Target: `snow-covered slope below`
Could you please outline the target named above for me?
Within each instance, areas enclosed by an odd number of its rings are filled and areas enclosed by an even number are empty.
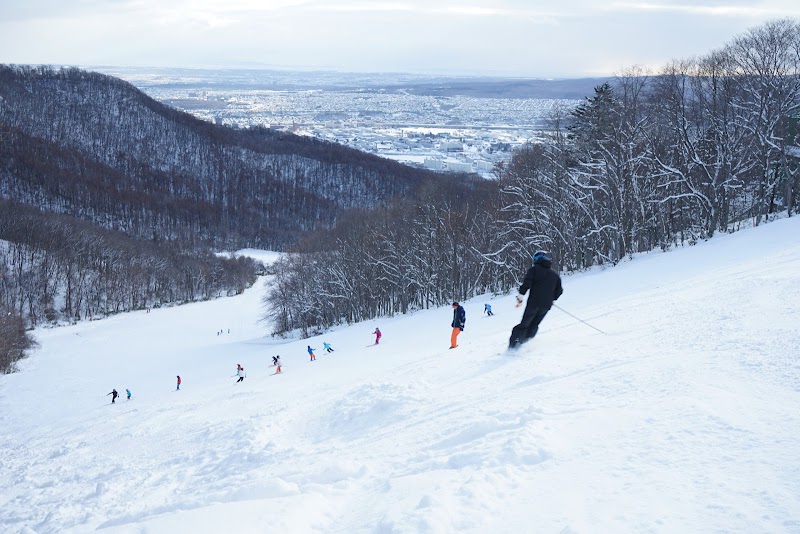
[[[41,346],[16,375],[0,377],[0,523],[2,532],[213,532],[438,533],[461,532],[800,532],[800,218],[792,218],[667,253],[647,254],[608,270],[565,277],[561,307],[608,333],[603,335],[554,308],[534,341],[512,355],[504,350],[510,330],[522,314],[510,297],[466,302],[467,324],[457,349],[449,351],[450,307],[342,328],[306,342],[265,338],[266,327],[258,322],[263,283],[241,296],[35,332]],[[272,376],[271,355],[281,354],[285,373]],[[380,346],[370,346],[375,325],[384,331]],[[245,367],[248,378],[236,385],[236,363]],[[105,394],[114,388],[124,395],[114,406]],[[482,316],[484,301],[493,303],[495,317]],[[315,362],[308,362],[306,343],[317,349]],[[322,341],[330,342],[336,352],[323,353]],[[184,379],[180,391],[175,391],[176,374]],[[133,401],[124,400],[125,387],[133,391]]]

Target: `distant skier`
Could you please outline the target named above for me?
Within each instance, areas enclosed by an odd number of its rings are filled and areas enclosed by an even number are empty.
[[[484,310],[488,317],[489,316],[493,316],[492,308],[490,304],[486,303],[485,305],[485,309]]]
[[[236,383],[242,382],[244,379],[246,375],[243,367],[240,366],[239,371],[238,369],[237,373],[239,377]]]
[[[307,350],[310,357],[310,361],[315,361],[316,358],[314,354],[314,350],[317,350],[311,348],[309,344],[307,347]]]
[[[178,374],[177,376],[177,384],[176,391],[179,390],[180,390],[181,380],[181,378]]]
[[[323,346],[324,350],[328,353],[334,352],[334,350],[330,344],[326,342],[323,342]]]
[[[373,333],[376,337],[375,341],[375,345],[379,344],[380,338],[381,340],[382,335],[381,331],[376,327],[375,331]]]
[[[452,307],[454,311],[453,318],[451,325],[453,329],[451,335],[451,344],[450,349],[457,348],[457,336],[463,331],[465,324],[466,316],[464,308],[457,302],[453,302]]]
[[[553,301],[558,299],[563,292],[561,280],[558,274],[552,268],[552,258],[548,252],[540,250],[534,253],[532,267],[528,269],[522,284],[519,288],[519,293],[516,298],[518,307],[522,304],[523,300],[522,296],[530,289],[530,293],[521,322],[513,328],[509,342],[509,348],[515,348],[536,336],[539,325],[552,306]]]
[[[108,393],[107,396],[110,395],[112,395],[112,399],[111,403],[113,404],[115,403],[115,399],[119,396],[117,391],[115,390],[117,389],[112,389],[112,392]]]
[[[281,367],[281,362],[279,354],[278,356],[273,357],[273,359],[277,368],[275,374],[281,373],[282,372]]]
[[[132,394],[130,390],[126,388],[127,399],[129,402],[132,398]]]

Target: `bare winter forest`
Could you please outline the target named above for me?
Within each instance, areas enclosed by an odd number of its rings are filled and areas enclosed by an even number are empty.
[[[321,330],[338,323],[435,306],[489,292],[504,292],[518,282],[537,247],[552,250],[561,270],[578,270],[616,262],[634,253],[695,243],[718,232],[733,231],[742,223],[758,224],[780,214],[795,215],[800,187],[798,128],[800,116],[800,23],[786,19],[760,26],[701,58],[672,61],[656,74],[633,68],[600,87],[573,112],[568,123],[552,123],[548,140],[519,149],[496,183],[471,193],[441,190],[425,200],[370,213],[369,224],[341,224],[324,240],[305,242],[301,254],[289,256],[277,265],[278,283],[267,299],[278,332]]]

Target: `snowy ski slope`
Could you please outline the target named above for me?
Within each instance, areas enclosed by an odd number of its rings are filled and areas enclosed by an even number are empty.
[[[510,329],[522,315],[510,296],[466,301],[467,323],[456,350],[448,350],[452,312],[449,307],[344,327],[312,340],[274,340],[260,322],[263,282],[239,297],[117,316],[105,320],[35,332],[41,346],[14,375],[0,377],[0,532],[219,533],[553,533],[800,532],[800,220],[798,216],[666,253],[647,254],[608,270],[565,277],[560,306],[608,333],[600,334],[554,308],[534,341],[512,355],[504,351]],[[271,355],[281,354],[285,373],[272,376]],[[235,385],[236,363],[247,369],[247,379]],[[375,325],[384,333],[380,346],[371,346]],[[114,387],[123,395],[114,406],[106,395]],[[496,316],[482,316],[483,303],[492,302]],[[317,362],[308,362],[306,344],[317,349]],[[322,353],[322,341],[331,342],[334,354]],[[132,389],[134,401],[125,401],[124,388]],[[184,384],[174,391],[178,373]]]

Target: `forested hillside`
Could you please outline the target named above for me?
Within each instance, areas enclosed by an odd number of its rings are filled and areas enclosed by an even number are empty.
[[[344,210],[382,205],[394,197],[410,194],[431,174],[335,144],[261,128],[241,130],[210,124],[156,102],[125,81],[84,70],[0,66],[0,124],[5,138],[0,154],[0,190],[2,197],[35,205],[49,212],[67,213],[109,228],[118,228],[136,237],[200,241],[216,248],[249,246],[283,250],[310,229],[329,228]]]

